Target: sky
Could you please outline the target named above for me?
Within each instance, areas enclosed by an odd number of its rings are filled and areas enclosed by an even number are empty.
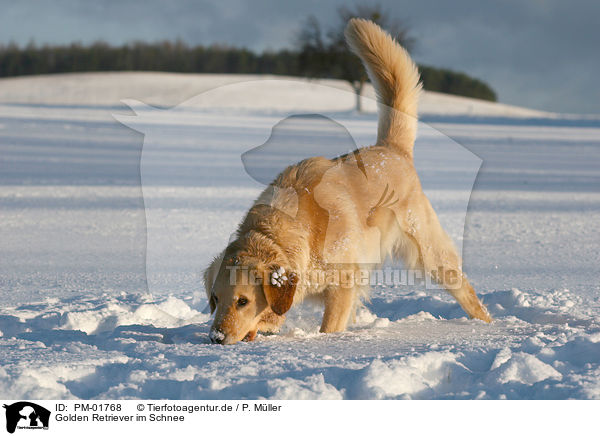
[[[464,72],[487,82],[495,89],[501,102],[539,109],[567,113],[600,113],[600,82],[597,78],[600,67],[600,0],[506,0],[498,1],[476,0],[383,0],[372,2],[367,0],[360,3],[379,3],[387,14],[407,24],[417,42],[413,55],[417,62]],[[114,44],[122,44],[134,40],[151,41],[180,39],[191,44],[209,44],[216,43],[247,47],[254,50],[277,49],[292,46],[299,29],[307,16],[313,14],[326,26],[337,21],[337,7],[344,5],[353,6],[356,2],[312,0],[271,1],[261,0],[229,0],[221,1],[199,0],[102,0],[88,1],[68,0],[38,1],[29,0],[11,1],[0,0],[0,43],[16,42],[22,46],[32,41],[38,44],[61,44],[76,41],[86,43],[101,40]]]

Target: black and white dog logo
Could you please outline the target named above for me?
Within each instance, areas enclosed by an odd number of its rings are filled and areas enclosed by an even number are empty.
[[[2,405],[6,410],[6,429],[10,434],[14,433],[16,429],[48,429],[51,412],[43,407],[31,402],[21,401],[23,402],[17,402],[10,405]]]

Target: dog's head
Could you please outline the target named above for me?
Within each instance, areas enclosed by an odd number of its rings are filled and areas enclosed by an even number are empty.
[[[211,313],[215,313],[214,321],[209,335],[212,342],[222,344],[232,344],[242,340],[253,340],[259,328],[273,324],[273,320],[287,312],[292,305],[298,281],[297,275],[284,266],[275,263],[266,265],[245,258],[236,253],[225,253],[214,261],[205,272],[204,277],[205,287],[209,301]]]

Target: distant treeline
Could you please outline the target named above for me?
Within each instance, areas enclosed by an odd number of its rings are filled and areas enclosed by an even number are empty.
[[[291,50],[269,51],[258,54],[246,49],[221,46],[189,46],[183,42],[133,43],[118,47],[99,42],[87,46],[76,44],[65,46],[45,46],[39,47],[33,44],[23,47],[12,44],[8,45],[0,45],[0,77],[77,72],[102,71],[158,71],[192,73],[268,74],[298,76],[306,76],[306,70],[300,65],[298,52]],[[420,66],[421,75],[425,89],[440,92],[496,101],[496,94],[486,83],[462,73],[426,66]],[[337,78],[334,71],[322,75],[328,78]]]

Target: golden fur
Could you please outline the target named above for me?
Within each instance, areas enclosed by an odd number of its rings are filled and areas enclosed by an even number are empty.
[[[361,58],[376,89],[380,107],[377,144],[332,160],[320,157],[307,159],[284,170],[258,198],[239,227],[234,241],[210,264],[203,276],[212,311],[216,313],[210,336],[213,342],[228,344],[255,338],[257,331],[277,331],[291,306],[309,295],[321,299],[324,305],[321,332],[339,332],[345,329],[357,304],[368,294],[368,285],[354,282],[350,276],[382,263],[388,256],[403,259],[406,268],[419,268],[446,287],[470,317],[490,321],[490,317],[462,272],[460,259],[451,241],[442,228],[432,207],[422,191],[412,158],[417,126],[417,105],[421,86],[417,69],[406,51],[373,22],[354,18],[348,24],[345,37],[352,50]],[[312,271],[337,271],[349,280],[330,281],[316,280]],[[253,279],[248,281],[248,271]]]

